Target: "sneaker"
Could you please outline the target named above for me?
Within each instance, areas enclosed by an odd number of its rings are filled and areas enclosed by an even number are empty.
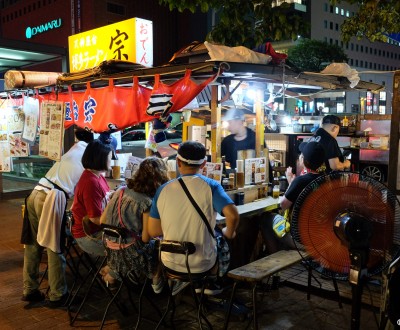
[[[154,292],[157,294],[161,293],[164,287],[164,281],[162,277],[158,278],[157,277],[157,281],[158,282],[151,284]]]
[[[22,301],[31,302],[39,302],[44,300],[45,298],[45,294],[38,290],[36,290],[26,295],[23,295],[21,299]]]
[[[69,295],[70,294],[66,293],[62,295],[62,296],[59,300],[51,301],[48,302],[48,307],[51,308],[57,308],[66,306],[67,300],[68,302]]]
[[[190,284],[189,282],[174,281],[174,283],[172,289],[172,296],[174,296],[176,295]]]
[[[216,295],[222,293],[223,289],[222,286],[215,282],[210,282],[212,283],[207,283],[204,290],[204,294],[207,295],[212,295],[210,296]],[[195,292],[199,294],[201,293],[201,287],[195,289]]]

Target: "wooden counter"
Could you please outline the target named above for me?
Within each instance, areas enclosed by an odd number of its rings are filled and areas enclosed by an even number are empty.
[[[282,198],[283,197],[277,198],[267,197],[253,202],[247,203],[243,205],[238,205],[237,208],[240,216],[249,216],[262,213],[271,211],[276,210],[280,207],[279,204]],[[225,219],[226,218],[219,214],[217,216],[217,225],[221,225],[225,224]]]

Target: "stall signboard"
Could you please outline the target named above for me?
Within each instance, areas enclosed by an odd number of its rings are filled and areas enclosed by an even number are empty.
[[[252,184],[256,184],[266,182],[267,178],[266,163],[266,157],[261,157],[259,158],[253,158],[245,159],[245,184],[247,185]]]
[[[98,66],[102,61],[109,60],[118,60],[134,62],[142,65],[151,67],[153,64],[153,36],[152,21],[139,18],[134,18],[116,23],[70,36],[68,37],[70,71],[75,72],[80,71]]]
[[[64,103],[60,101],[43,101],[41,105],[40,128],[39,155],[43,156],[56,161],[61,161],[64,133],[64,120],[65,116]]]

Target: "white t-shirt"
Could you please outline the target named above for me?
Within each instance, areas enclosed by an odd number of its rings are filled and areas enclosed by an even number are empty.
[[[154,198],[150,212],[150,216],[156,219],[160,219],[164,240],[189,241],[195,244],[196,250],[194,254],[189,256],[189,264],[191,272],[195,273],[199,273],[207,271],[215,265],[217,255],[215,239],[211,236],[204,222],[188,198],[177,179],[175,179],[165,184],[158,189]],[[216,212],[221,213],[223,208],[227,205],[234,204],[218,182],[201,175],[189,175],[182,177],[190,193],[205,215],[209,222],[213,231],[216,224]],[[187,272],[184,255],[166,253],[162,253],[162,260],[166,267],[179,272]]]
[[[83,141],[80,141],[71,147],[69,151],[62,156],[60,161],[56,162],[45,175],[46,178],[41,178],[39,184],[49,188],[50,191],[53,187],[47,179],[56,184],[64,190],[68,194],[70,199],[74,194],[74,190],[77,183],[80,177],[84,170],[81,160],[84,152],[87,146],[87,143]],[[37,190],[45,190],[47,189],[39,185],[34,188]]]

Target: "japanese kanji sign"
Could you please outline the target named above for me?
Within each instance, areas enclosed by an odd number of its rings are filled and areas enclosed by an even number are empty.
[[[68,39],[69,47],[69,52],[70,72],[76,72],[95,67],[105,60],[123,60],[137,63],[146,66],[153,66],[153,36],[152,21],[136,18],[126,20],[116,23],[70,36]]]

